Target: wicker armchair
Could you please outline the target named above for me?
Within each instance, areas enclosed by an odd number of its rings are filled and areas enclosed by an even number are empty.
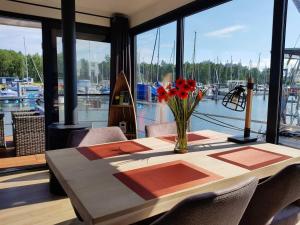
[[[16,155],[19,156],[37,154],[45,152],[45,130],[44,115],[37,115],[29,113],[30,114],[24,113],[15,113],[12,118],[13,120],[13,132],[14,140],[16,151]]]
[[[6,147],[5,137],[4,130],[4,113],[0,113],[0,147]]]

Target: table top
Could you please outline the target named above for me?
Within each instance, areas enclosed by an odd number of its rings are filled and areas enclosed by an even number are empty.
[[[46,159],[50,167],[70,198],[72,203],[87,224],[130,224],[163,212],[167,211],[184,198],[196,194],[214,191],[229,187],[248,177],[255,176],[259,179],[269,177],[288,165],[295,163],[300,163],[300,151],[292,148],[260,142],[244,145],[227,142],[228,134],[205,130],[192,133],[189,145],[189,153],[183,154],[173,154],[174,144],[171,137],[149,138],[138,139],[111,145],[107,144],[82,148],[73,148],[46,152]]]

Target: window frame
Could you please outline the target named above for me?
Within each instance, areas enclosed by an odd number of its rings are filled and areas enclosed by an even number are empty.
[[[284,55],[285,38],[287,11],[287,6],[288,0],[274,0],[273,13],[272,38],[270,73],[269,98],[266,135],[266,141],[269,143],[278,144],[279,136],[280,114],[281,84]],[[133,58],[132,62],[133,74],[136,74],[135,68],[136,60],[136,36],[150,30],[172,22],[176,21],[177,25],[176,48],[176,75],[177,79],[182,73],[184,52],[184,18],[193,14],[208,10],[211,8],[233,1],[234,0],[213,0],[209,1],[205,0],[198,0],[162,15],[158,17],[136,26],[136,27],[131,28],[130,32],[132,43],[132,54]],[[135,99],[136,101],[136,93],[134,93]],[[136,86],[136,80],[134,84]]]

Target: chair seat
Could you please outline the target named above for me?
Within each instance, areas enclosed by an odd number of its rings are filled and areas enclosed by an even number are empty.
[[[295,204],[292,204],[285,208],[275,215],[268,225],[300,225],[300,206],[299,206]]]

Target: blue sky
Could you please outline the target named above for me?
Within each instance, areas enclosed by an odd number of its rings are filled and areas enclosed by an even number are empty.
[[[26,50],[28,54],[33,54],[37,53],[41,55],[42,53],[42,36],[41,29],[33,28],[28,28],[18,27],[12,26],[0,25],[0,49],[6,49],[11,50],[20,51],[24,53],[25,49],[24,48],[24,37],[26,44]],[[106,54],[110,55],[110,44],[91,41],[77,40],[77,57],[78,59],[82,58],[91,59],[91,61],[102,61],[105,57]],[[61,38],[57,38],[58,46],[57,45],[58,52],[61,52]]]
[[[261,60],[260,67],[269,66],[271,45],[273,10],[273,0],[233,0],[233,1],[194,15],[190,16],[185,19],[185,53],[184,55],[185,61],[192,61],[194,36],[194,32],[197,32],[196,53],[196,62],[200,62],[204,60],[219,61],[224,63],[231,60],[231,55],[234,63],[241,61],[243,65],[248,65],[251,59],[253,66],[257,65],[259,54],[261,54]],[[175,23],[171,23],[160,28],[161,36],[161,44],[160,59],[169,62],[176,33],[176,27]],[[291,0],[290,0],[288,12],[286,46],[293,46],[300,32],[300,15]],[[154,29],[138,36],[138,57],[140,61],[150,62],[152,54],[155,39],[156,29]],[[154,56],[154,63],[157,63],[157,50]]]
[[[27,53],[32,54],[37,53],[41,54],[42,52],[42,36],[41,29],[34,28],[30,28],[18,27],[12,26],[0,25],[0,49],[6,49],[11,50],[20,51],[24,53],[24,39],[25,37]]]
[[[230,62],[231,55],[234,63],[241,61],[244,65],[249,65],[250,58],[252,60],[254,67],[257,63],[259,54],[261,54],[261,67],[269,66],[270,56],[273,9],[273,0],[233,0],[233,1],[191,16],[185,19],[185,61],[191,61],[193,52],[193,46],[194,32],[197,31],[196,54],[196,62],[207,60],[226,62]],[[37,53],[41,54],[42,50],[41,45],[42,41],[41,34],[41,29],[25,28],[0,25],[0,48],[24,52],[23,37],[26,39],[27,52],[31,54]],[[294,47],[297,39],[300,33],[300,14],[297,10],[292,0],[289,1],[287,26],[286,47]],[[173,47],[176,35],[176,24],[174,22],[161,27],[160,59],[169,62]],[[86,41],[78,41],[77,48],[78,57],[82,56],[86,58],[90,55],[91,59],[98,59],[102,60],[106,54],[109,54],[110,49],[109,44],[91,42],[90,44]],[[152,54],[156,31],[155,29],[138,35],[138,57],[139,61],[143,61],[150,62]],[[157,50],[154,57],[155,64],[157,60]],[[299,41],[296,47],[300,47],[300,41]],[[89,55],[89,48],[91,51]]]

